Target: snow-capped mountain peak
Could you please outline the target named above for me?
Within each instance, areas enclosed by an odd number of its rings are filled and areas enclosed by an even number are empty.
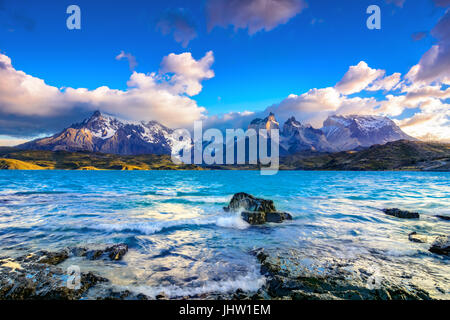
[[[170,154],[173,147],[176,142],[172,136],[174,131],[155,121],[130,121],[117,118],[113,116],[96,111],[91,117],[78,124],[75,124],[50,138],[39,139],[26,144],[21,147],[32,149],[77,151],[81,150],[93,152],[113,153],[126,155],[145,154]]]

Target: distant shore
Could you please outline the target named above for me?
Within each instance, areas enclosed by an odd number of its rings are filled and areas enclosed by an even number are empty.
[[[381,145],[377,145],[358,151],[347,151],[335,153],[322,153],[311,151],[307,151],[292,155],[280,157],[280,163],[279,170],[307,170],[330,171],[450,171],[450,144],[419,142],[401,140]],[[190,164],[177,165],[172,162],[170,155],[122,155],[82,152],[53,151],[41,150],[22,150],[14,148],[0,147],[0,169],[15,170],[260,170],[258,165],[214,165],[210,166]]]

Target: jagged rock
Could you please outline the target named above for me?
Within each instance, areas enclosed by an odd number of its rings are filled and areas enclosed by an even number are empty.
[[[247,211],[255,211],[268,212],[272,212],[276,211],[274,204],[272,200],[266,200],[261,198],[257,198],[249,194],[241,192],[243,193],[236,193],[232,198],[228,207],[223,208],[226,211],[236,211],[241,208]]]
[[[432,244],[432,245],[429,250],[430,252],[442,255],[449,255],[450,253],[450,236],[446,236],[442,235],[443,236],[438,236]]]
[[[45,252],[45,253],[38,261],[39,263],[43,263],[52,265],[56,265],[63,262],[69,258],[69,253],[65,250],[61,250],[63,251],[55,252]]]
[[[90,272],[80,274],[80,284],[79,288],[70,288],[67,284],[68,274],[62,269],[46,263],[35,262],[34,255],[30,255],[21,260],[15,260],[10,258],[0,261],[0,300],[40,300],[53,299],[75,300],[79,299],[92,287],[101,282],[109,281]],[[54,262],[54,260],[49,261]]]
[[[435,217],[436,217],[443,220],[450,221],[450,216],[442,215],[435,215]]]
[[[277,212],[270,212],[266,213],[266,221],[269,222],[280,223],[284,221],[285,220],[292,220],[292,216],[288,213],[284,212],[280,212],[276,211]]]
[[[237,211],[240,209],[245,209],[241,214],[242,218],[250,224],[255,225],[263,224],[267,222],[281,223],[285,220],[292,220],[292,217],[289,213],[276,211],[273,201],[255,197],[249,194],[245,193],[236,193],[232,198],[229,205],[223,209],[226,211]]]
[[[109,247],[104,251],[107,252],[110,259],[114,261],[121,260],[124,255],[128,252],[128,245],[124,244],[120,244]]]
[[[241,214],[242,218],[247,222],[252,225],[257,225],[266,223],[266,215],[264,212],[256,211],[258,212],[244,211]]]
[[[427,236],[421,235],[416,232],[413,232],[408,235],[408,239],[413,242],[422,243],[426,243],[427,241]]]
[[[397,209],[399,208],[393,208],[389,209],[384,209],[382,210],[385,214],[393,216],[400,218],[407,219],[417,219],[420,217],[419,213],[415,212],[413,212]]]
[[[16,260],[20,262],[26,262],[31,263],[29,262],[38,263],[52,265],[57,265],[63,262],[69,258],[69,254],[68,250],[62,250],[55,252],[50,252],[43,250],[37,252],[28,254],[17,258]]]
[[[118,244],[102,249],[97,249],[89,250],[85,248],[76,247],[70,249],[71,253],[77,256],[83,256],[90,260],[96,260],[107,256],[110,260],[115,261],[121,260],[128,251],[128,245],[124,244]]]
[[[320,300],[333,300],[337,299],[364,300],[426,300],[431,299],[430,295],[424,290],[414,287],[408,288],[398,284],[383,282],[376,287],[370,288],[365,283],[358,279],[354,279],[348,276],[346,269],[346,265],[338,263],[329,266],[326,274],[305,274],[298,271],[298,260],[304,258],[290,248],[283,252],[282,256],[273,256],[262,249],[256,249],[251,252],[261,264],[261,273],[267,277],[266,283],[259,291],[267,293],[270,299]],[[367,272],[367,277],[371,276],[373,272]]]

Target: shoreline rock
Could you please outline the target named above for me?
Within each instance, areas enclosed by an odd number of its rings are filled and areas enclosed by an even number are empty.
[[[446,236],[442,235],[438,236],[432,244],[429,250],[431,252],[436,254],[445,255],[450,255],[450,236]]]
[[[80,274],[80,285],[78,289],[73,289],[68,287],[67,283],[69,276],[64,270],[53,265],[54,261],[50,259],[48,263],[42,262],[30,256],[16,260],[9,258],[0,261],[0,300],[79,300],[91,288],[102,282],[109,282],[105,278],[98,276],[91,272],[83,273]]]
[[[104,249],[95,249],[89,250],[84,247],[74,247],[69,249],[70,253],[75,256],[81,257],[85,257],[90,260],[97,260],[101,258],[108,258],[112,261],[117,261],[122,260],[123,256],[128,252],[128,245],[122,243],[107,247]]]
[[[431,299],[430,295],[425,291],[416,287],[405,288],[401,285],[392,283],[387,283],[383,281],[376,286],[368,286],[369,280],[374,276],[373,272],[369,272],[360,269],[360,272],[365,275],[366,279],[365,283],[349,277],[345,269],[346,263],[338,263],[330,267],[331,274],[307,274],[297,270],[297,262],[302,256],[296,256],[291,248],[283,257],[278,256],[274,256],[260,248],[251,252],[257,259],[261,265],[260,272],[267,277],[267,283],[257,292],[261,295],[267,294],[272,299],[313,300],[423,300],[427,300]]]
[[[420,243],[427,243],[428,241],[428,237],[423,235],[421,235],[416,232],[412,232],[408,235],[408,239],[413,242]]]
[[[245,193],[237,193],[233,195],[233,196],[228,206],[223,208],[226,212],[232,211],[236,211],[243,209],[241,216],[245,221],[252,225],[259,225],[264,224],[268,222],[276,223],[280,223],[286,220],[292,220],[291,214],[285,212],[281,212],[277,211],[274,204],[272,200],[268,200],[260,198],[257,198],[249,194]]]
[[[420,218],[420,214],[416,212],[407,211],[405,210],[401,210],[397,208],[391,208],[389,209],[382,209],[383,212],[388,215],[398,217],[396,218],[409,219],[416,219]]]

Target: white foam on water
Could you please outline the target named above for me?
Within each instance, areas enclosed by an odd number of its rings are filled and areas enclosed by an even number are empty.
[[[216,281],[211,281],[199,282],[185,287],[173,285],[165,286],[143,286],[129,287],[131,286],[124,287],[127,289],[138,294],[144,294],[154,299],[159,294],[163,293],[169,297],[172,298],[201,295],[210,293],[211,294],[230,293],[236,291],[237,289],[241,289],[246,292],[253,292],[258,290],[265,284],[266,280],[263,276],[256,273],[251,273],[231,279]]]
[[[130,231],[138,232],[143,234],[150,235],[160,232],[166,229],[184,226],[201,226],[214,225],[225,228],[230,228],[242,230],[247,229],[250,225],[241,218],[240,214],[238,215],[231,215],[223,216],[217,215],[204,218],[191,219],[168,221],[152,221],[140,223],[139,222],[133,223],[101,223],[89,226],[89,228],[111,232]]]
[[[184,196],[179,198],[190,202],[215,203],[222,203],[226,204],[230,201],[230,197],[226,196],[207,196],[209,197],[201,196]]]
[[[251,226],[245,221],[241,218],[242,217],[237,215],[235,216],[219,217],[217,220],[216,225],[221,227],[228,228],[233,228],[242,230],[247,228]]]
[[[175,196],[175,198],[178,194],[178,192],[174,190],[158,190],[154,193],[158,195],[171,196]]]
[[[190,220],[181,220],[171,221],[159,222],[133,223],[123,223],[119,224],[115,223],[109,223],[99,224],[92,227],[100,230],[111,231],[134,231],[148,235],[154,234],[161,231],[165,229],[186,225],[205,225],[214,224],[214,221],[206,219],[194,219]]]

